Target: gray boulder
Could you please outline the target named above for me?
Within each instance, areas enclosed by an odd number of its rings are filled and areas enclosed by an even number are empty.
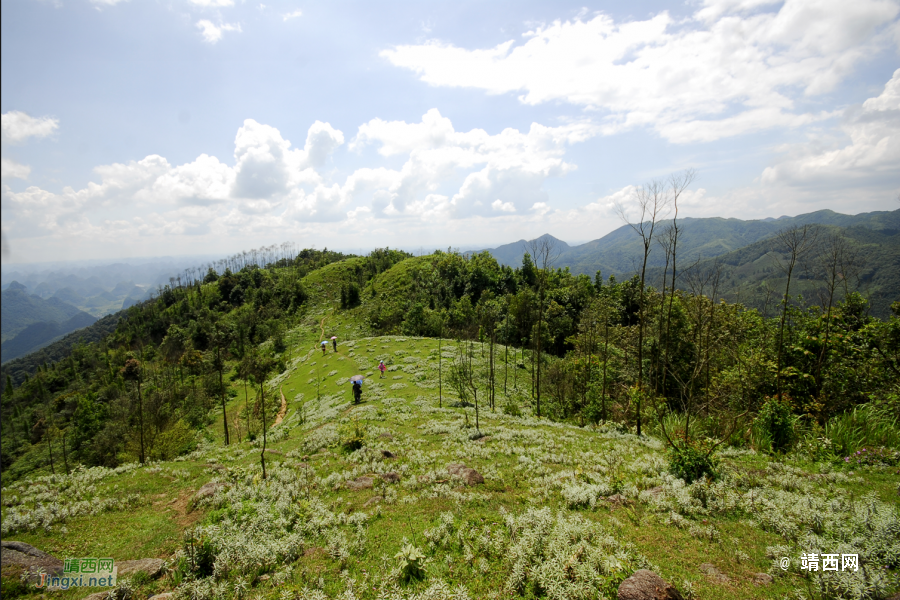
[[[143,571],[152,578],[156,578],[164,573],[164,561],[157,558],[147,558],[143,559],[116,561],[117,572],[118,576],[131,576],[138,572]]]
[[[637,571],[631,576],[623,581],[618,588],[618,600],[683,600],[682,595],[672,586],[651,570],[642,569]]]
[[[709,579],[718,583],[726,583],[730,581],[729,577],[723,573],[716,567],[710,563],[704,563],[699,566],[699,570],[708,576]]]
[[[372,488],[374,483],[373,478],[365,476],[361,476],[353,480],[346,483],[347,488],[355,491],[363,489]]]
[[[447,470],[450,474],[458,477],[463,480],[466,485],[470,486],[484,483],[484,478],[478,471],[463,464],[453,463],[448,465]]]

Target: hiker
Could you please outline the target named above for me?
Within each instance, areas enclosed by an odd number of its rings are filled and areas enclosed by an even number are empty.
[[[383,360],[379,362],[378,369],[379,370],[381,374],[380,378],[384,378],[384,374],[387,368]]]
[[[332,336],[332,338],[331,338],[333,346],[334,352],[337,352],[337,347],[336,336]]]
[[[361,401],[361,381],[353,381],[353,390],[354,404],[359,404]]]
[[[326,341],[322,341],[321,343],[322,353],[323,351],[323,356],[326,355],[327,342]]]

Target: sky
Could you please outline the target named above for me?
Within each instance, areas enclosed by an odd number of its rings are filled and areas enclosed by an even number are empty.
[[[767,218],[829,209],[848,214],[900,208],[900,0],[698,0],[674,2],[401,1],[267,2],[228,0],[3,0],[0,24],[3,264],[190,254],[226,254],[289,241],[303,247],[336,249],[490,247],[548,233],[571,243],[597,239],[623,224],[617,205],[632,217],[638,188],[693,169],[697,177],[679,200],[679,217]]]

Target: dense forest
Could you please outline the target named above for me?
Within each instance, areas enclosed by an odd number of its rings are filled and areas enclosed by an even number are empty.
[[[889,320],[874,319],[853,278],[853,240],[825,228],[805,225],[785,229],[770,244],[781,244],[776,262],[784,270],[764,312],[720,300],[725,283],[720,262],[698,262],[683,268],[676,262],[677,230],[641,230],[647,255],[661,237],[666,261],[652,285],[647,268],[622,281],[596,273],[593,278],[554,267],[555,251],[549,239],[534,241],[518,267],[502,266],[486,252],[469,256],[450,251],[417,257],[387,248],[362,257],[312,250],[242,254],[160,288],[156,297],[120,313],[113,331],[101,339],[68,345],[42,363],[14,361],[3,367],[1,464],[4,484],[32,472],[69,471],[76,464],[114,466],[124,462],[168,459],[192,449],[197,431],[221,416],[237,382],[253,389],[285,368],[298,350],[290,342],[290,330],[306,322],[309,306],[331,305],[373,335],[396,334],[442,338],[457,354],[443,366],[446,390],[462,401],[514,414],[525,409],[539,417],[581,424],[608,422],[640,434],[649,425],[660,431],[688,471],[702,473],[716,444],[754,445],[777,453],[805,440],[819,440],[820,451],[845,456],[862,444],[895,445],[900,399],[900,302],[894,301]],[[245,409],[246,431],[231,432],[239,438],[255,435],[270,408],[260,402]],[[813,265],[824,275],[816,294],[794,295],[804,277],[801,265]],[[528,381],[526,397],[508,394],[512,381]]]

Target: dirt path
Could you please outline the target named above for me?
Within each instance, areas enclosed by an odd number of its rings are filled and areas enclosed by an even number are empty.
[[[324,340],[325,335],[324,326],[324,322],[326,318],[327,317],[323,316],[320,323],[321,334],[320,337],[320,342]]]
[[[283,393],[283,389],[280,387],[281,399],[281,406],[278,414],[275,421],[272,426],[273,427],[279,425],[282,421],[286,413],[287,409],[287,402],[285,397]]]

